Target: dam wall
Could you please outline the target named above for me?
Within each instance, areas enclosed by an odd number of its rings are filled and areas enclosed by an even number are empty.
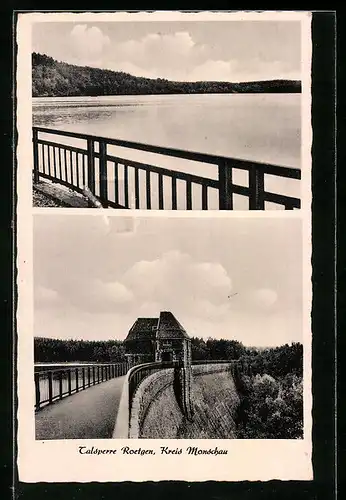
[[[197,365],[192,367],[191,398],[193,418],[188,420],[182,411],[180,404],[179,384],[175,383],[174,369],[161,370],[147,377],[139,386],[134,398],[131,413],[129,438],[193,439],[228,439],[236,437],[236,427],[234,421],[235,414],[240,401],[236,389],[229,365],[224,364]]]

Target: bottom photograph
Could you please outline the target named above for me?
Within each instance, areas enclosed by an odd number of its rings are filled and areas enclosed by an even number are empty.
[[[303,343],[302,228],[300,218],[239,216],[235,217],[191,216],[158,217],[139,215],[105,215],[92,210],[81,214],[42,213],[34,215],[34,366],[32,378],[35,394],[35,440],[96,439],[303,439]]]

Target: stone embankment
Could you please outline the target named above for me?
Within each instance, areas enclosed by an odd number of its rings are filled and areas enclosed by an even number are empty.
[[[236,427],[234,421],[235,414],[240,401],[235,386],[233,378],[228,365],[221,364],[193,366],[192,392],[193,420],[189,422],[183,415],[179,407],[174,387],[174,374],[173,369],[161,370],[146,378],[138,388],[133,401],[130,424],[130,437],[134,438],[189,439],[193,438],[218,439],[230,439],[236,437]]]

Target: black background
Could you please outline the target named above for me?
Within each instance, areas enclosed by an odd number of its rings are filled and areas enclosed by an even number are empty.
[[[0,262],[3,266],[1,283],[2,331],[1,353],[2,385],[1,412],[3,437],[1,449],[4,456],[1,467],[6,498],[39,499],[49,497],[55,500],[66,499],[80,500],[114,498],[144,498],[169,500],[184,497],[210,498],[217,500],[226,498],[257,499],[319,499],[327,500],[335,497],[335,274],[335,204],[336,200],[335,185],[336,174],[335,161],[335,130],[336,14],[332,12],[315,12],[313,16],[313,82],[312,91],[313,121],[312,221],[313,267],[313,308],[312,319],[313,341],[313,459],[314,481],[300,481],[239,482],[235,483],[219,482],[191,483],[182,482],[112,483],[67,483],[63,484],[43,483],[29,484],[19,482],[15,466],[17,453],[12,434],[16,424],[13,406],[13,382],[16,332],[13,327],[15,288],[15,242],[12,237],[11,222],[15,217],[15,188],[13,158],[16,136],[13,117],[12,86],[15,82],[12,76],[15,59],[14,29],[15,11],[63,10],[71,12],[71,4],[59,3],[58,9],[54,9],[46,2],[29,5],[23,2],[20,6],[9,2],[1,7],[0,53],[2,70],[0,79],[2,103],[0,115],[2,144],[1,153],[1,207],[0,214],[2,221]],[[119,11],[125,8],[118,3],[105,6],[104,10],[116,7]],[[176,7],[165,4],[165,10],[180,10]],[[225,5],[223,9],[236,9],[235,5]],[[85,3],[81,6],[85,12],[89,5]]]

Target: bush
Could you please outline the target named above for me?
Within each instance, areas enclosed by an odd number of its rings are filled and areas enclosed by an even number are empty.
[[[250,439],[258,438],[265,439],[295,439],[303,437],[303,389],[302,378],[292,374],[288,374],[284,377],[276,379],[268,374],[258,375],[251,377],[244,377],[243,383],[244,391],[241,399],[241,403],[238,410],[237,422],[238,428],[238,437]]]

